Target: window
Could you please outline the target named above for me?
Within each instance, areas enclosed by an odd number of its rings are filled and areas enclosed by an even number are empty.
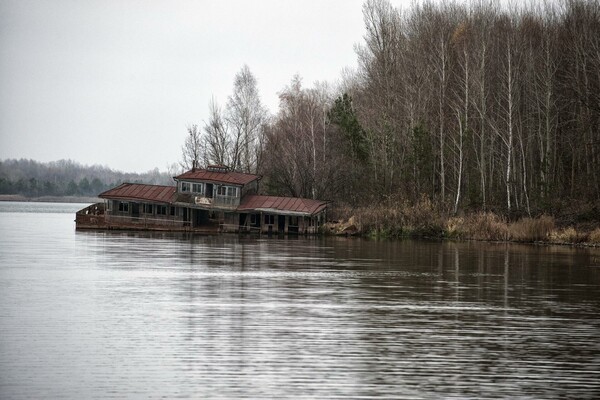
[[[171,206],[170,209],[170,214],[171,216],[175,216],[176,214],[176,207]]]
[[[204,192],[204,185],[201,183],[196,183],[192,184],[192,192],[200,194],[203,194]]]
[[[148,214],[152,214],[153,212],[153,205],[151,204],[144,204],[143,210],[144,208],[144,213]]]
[[[237,197],[237,188],[235,187],[227,187],[227,196],[233,197]]]
[[[259,219],[257,214],[251,214],[251,218],[250,219],[251,225],[256,225],[258,223],[258,219]]]
[[[167,214],[167,210],[166,206],[162,205],[157,205],[156,207],[156,211],[157,215],[165,215]]]
[[[274,215],[270,215],[266,214],[265,216],[264,214],[264,223],[268,225],[273,225],[274,223]]]
[[[119,206],[118,210],[121,212],[129,212],[129,203],[125,202],[119,202]]]
[[[181,182],[181,192],[190,192],[190,183],[186,182]]]
[[[296,216],[290,216],[289,219],[289,225],[292,226],[298,226],[298,217]]]
[[[222,196],[237,197],[238,189],[237,187],[225,186],[219,186],[217,190],[217,195]]]

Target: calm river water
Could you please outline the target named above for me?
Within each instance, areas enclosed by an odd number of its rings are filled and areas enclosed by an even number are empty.
[[[139,233],[75,232],[73,212],[84,205],[27,203],[0,203],[0,399],[245,398],[599,398],[600,386],[600,250],[503,244],[365,240],[338,238],[282,238],[223,236],[212,237]]]

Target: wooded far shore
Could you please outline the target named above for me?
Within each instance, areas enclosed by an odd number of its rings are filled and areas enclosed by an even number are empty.
[[[28,197],[21,195],[0,195],[0,201],[25,202],[42,202],[65,203],[93,203],[101,201],[101,199],[97,197],[83,196],[50,196]]]

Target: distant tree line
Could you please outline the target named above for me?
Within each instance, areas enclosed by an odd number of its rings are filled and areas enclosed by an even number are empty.
[[[472,209],[491,209],[505,213],[540,213],[566,201],[600,202],[600,3],[596,0],[567,0],[506,7],[492,1],[474,1],[469,4],[448,2],[421,2],[402,12],[385,0],[369,0],[362,6],[365,28],[364,42],[356,46],[358,69],[344,73],[340,84],[333,88],[320,82],[306,89],[297,75],[280,93],[280,108],[275,116],[267,116],[256,92],[256,82],[246,66],[235,78],[234,91],[224,111],[211,102],[209,122],[188,132],[200,143],[199,164],[220,163],[231,165],[236,170],[263,174],[263,190],[273,194],[323,198],[356,206],[393,199],[415,201],[424,197],[451,213]]]
[[[118,172],[104,166],[86,166],[70,160],[63,160],[45,163],[24,159],[9,159],[0,161],[0,194],[16,194],[28,197],[53,196],[96,196],[100,193],[123,182],[132,182],[169,185],[173,183],[171,174],[165,172],[161,173],[156,169],[142,174]]]

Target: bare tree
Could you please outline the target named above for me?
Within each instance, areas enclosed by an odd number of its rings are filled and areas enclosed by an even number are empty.
[[[402,29],[402,20],[399,12],[386,0],[368,0],[363,6],[363,18],[366,26],[365,45],[356,47],[362,79],[370,84],[362,92],[363,102],[358,103],[357,111],[361,117],[366,131],[369,144],[372,170],[377,192],[384,195],[390,194],[393,190],[396,172],[402,169],[404,159],[399,149],[407,144],[407,134],[406,119],[402,107],[401,94],[402,90],[401,55],[405,41]]]
[[[182,156],[181,167],[187,170],[199,168],[205,152],[201,132],[196,124],[187,127],[188,135],[182,147]]]
[[[280,108],[268,132],[265,152],[273,189],[280,193],[312,198],[328,197],[339,185],[343,174],[341,156],[332,146],[335,142],[333,130],[330,126],[329,113],[333,103],[328,86],[323,83],[316,83],[313,88],[303,89],[300,76],[294,76],[290,85],[280,92]]]
[[[229,137],[228,126],[225,121],[221,109],[213,98],[209,104],[209,119],[204,128],[206,143],[206,147],[207,157],[210,163],[221,165],[228,165],[229,159],[230,138]]]
[[[469,129],[470,85],[470,58],[468,45],[471,38],[471,22],[467,19],[458,25],[453,34],[452,39],[452,44],[456,52],[458,70],[456,74],[457,84],[455,88],[453,103],[453,108],[455,112],[458,124],[457,138],[453,138],[454,147],[457,153],[458,163],[456,188],[454,206],[454,214],[456,214],[460,203],[464,169],[464,145],[466,133]]]
[[[535,102],[540,120],[541,129],[537,130],[539,143],[539,164],[540,162],[539,175],[542,198],[548,198],[552,177],[551,178],[554,163],[552,158],[553,148],[557,126],[558,108],[556,94],[556,76],[558,68],[555,51],[553,44],[557,40],[555,27],[556,21],[554,11],[551,7],[546,10],[548,15],[547,19],[544,23],[543,31],[540,45],[541,49],[541,56],[537,65],[537,71],[534,82],[536,86],[535,92],[538,100]]]
[[[166,172],[169,177],[173,177],[180,174],[180,173],[184,172],[181,167],[181,164],[177,163],[171,163],[166,166]]]
[[[267,111],[262,105],[258,91],[257,82],[254,76],[247,65],[244,65],[235,77],[233,93],[228,100],[226,110],[226,120],[229,126],[231,137],[230,157],[231,165],[233,169],[245,172],[252,173],[256,172],[257,168],[256,150],[258,137],[267,118]]]
[[[489,118],[490,86],[488,82],[490,78],[490,62],[492,50],[490,27],[495,16],[496,10],[494,6],[480,4],[474,9],[473,17],[470,52],[473,59],[473,67],[471,75],[471,82],[473,86],[473,95],[471,96],[472,106],[475,112],[475,116],[472,120],[473,136],[473,145],[479,179],[479,189],[482,208],[486,210],[487,204],[489,177],[489,161],[493,155],[488,131]]]

